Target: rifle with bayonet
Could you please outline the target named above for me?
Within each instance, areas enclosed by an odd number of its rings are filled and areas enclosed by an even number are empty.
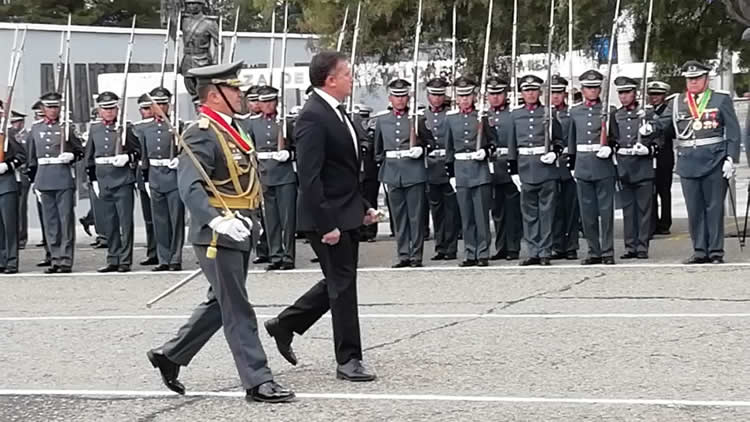
[[[227,63],[231,63],[234,62],[237,47],[238,39],[238,27],[240,11],[239,5],[236,10],[234,26],[232,38],[231,40],[229,54]]]
[[[343,43],[345,36],[348,17],[349,11],[349,7],[347,4],[344,17],[340,31],[338,36],[337,43],[336,52],[340,52],[343,45]]]
[[[163,43],[163,47],[161,63],[160,74],[160,87],[164,87],[164,80],[169,46],[171,23],[171,19],[167,21],[166,34]]]
[[[69,142],[70,127],[71,121],[70,111],[71,99],[69,84],[70,76],[70,61],[71,39],[71,16],[69,13],[67,31],[65,39],[65,48],[62,77],[60,81],[62,85],[61,93],[62,95],[62,107],[60,111],[60,118],[62,122],[63,129],[61,134],[60,153],[65,152],[65,144]]]
[[[486,87],[488,70],[488,61],[490,42],[492,16],[493,4],[493,0],[490,0],[488,7],[488,15],[485,35],[485,39],[481,80],[481,84],[479,88],[478,109],[477,117],[478,121],[476,144],[476,150],[478,151],[482,148],[483,128],[483,118],[486,111],[485,102]]]
[[[170,120],[176,131],[179,131],[180,127],[179,120],[178,83],[178,68],[180,49],[182,42],[182,33],[181,28],[182,18],[182,14],[181,10],[178,10],[177,24],[176,28],[174,50],[174,66],[173,70],[172,101],[170,113]],[[173,144],[170,149],[170,159],[174,158],[176,153],[179,148],[179,133],[177,132],[173,132]]]
[[[279,109],[278,113],[279,117],[279,125],[277,145],[278,152],[286,149],[287,145],[286,139],[287,137],[287,115],[285,107],[285,72],[287,47],[288,25],[288,20],[289,2],[284,0],[284,18],[283,23],[282,46],[281,69],[279,95]]]
[[[359,1],[358,3],[353,34],[351,55],[350,58],[350,62],[352,69],[352,76],[353,74],[351,92],[348,101],[348,111],[353,120],[354,107],[353,106],[354,97],[356,86],[355,79],[356,81],[356,57],[360,28],[361,6],[363,1]]]
[[[271,13],[271,29],[269,53],[269,62],[268,67],[270,71],[269,76],[268,85],[273,87],[274,62],[275,35],[276,21],[276,9],[274,3]]]
[[[514,0],[513,18],[512,27],[511,65],[510,74],[510,79],[512,98],[512,104],[513,108],[518,107],[519,103],[518,98],[517,64],[517,37],[518,15],[518,0]]]
[[[641,101],[639,105],[640,113],[642,114],[641,119],[641,126],[646,122],[645,112],[648,77],[648,53],[650,41],[650,36],[652,25],[653,0],[650,0],[644,46],[643,59],[643,69],[641,85]],[[637,137],[637,144],[642,144],[642,135],[640,130],[638,130]]]
[[[568,107],[572,107],[574,102],[573,83],[574,79],[573,52],[573,0],[568,0],[568,50],[569,72],[569,80],[570,86],[568,90]]]
[[[451,82],[452,90],[451,94],[452,108],[454,110],[458,109],[457,104],[456,88],[455,83],[457,71],[457,61],[456,57],[457,53],[457,1],[454,1],[452,12],[452,23],[451,56]]]
[[[412,97],[412,109],[411,111],[412,119],[409,142],[410,148],[417,146],[418,126],[418,109],[417,94],[419,79],[418,58],[419,60],[419,47],[422,24],[422,7],[423,1],[419,0],[418,7],[417,23],[415,29],[415,42],[413,58],[413,70],[412,85],[414,89],[414,93]]]
[[[217,48],[216,55],[217,53],[216,62],[218,64],[222,64],[223,58],[223,16],[220,15],[218,25],[218,37]]]
[[[11,116],[13,97],[19,69],[24,50],[27,28],[23,30],[20,41],[17,44],[18,38],[18,28],[16,28],[14,34],[14,42],[12,48],[10,64],[10,68],[8,76],[7,93],[4,110],[5,112],[2,121],[2,127],[0,133],[0,142],[3,146],[0,149],[0,162],[5,161],[5,154],[8,150],[8,140],[7,138]]]
[[[547,73],[545,95],[545,124],[544,147],[545,153],[550,152],[552,136],[552,131],[553,121],[551,91],[552,67],[552,46],[554,31],[554,22],[555,0],[550,0],[550,14],[548,40],[547,51]]]
[[[607,73],[605,81],[604,92],[602,100],[603,105],[601,115],[601,133],[600,144],[603,146],[608,146],[609,140],[610,110],[610,91],[612,71],[612,65],[614,45],[616,37],[619,19],[620,4],[622,0],[616,0],[615,12],[613,20],[608,48],[608,58]]]
[[[120,107],[118,111],[118,116],[116,129],[119,137],[119,141],[116,145],[116,155],[121,154],[124,146],[126,145],[127,140],[126,115],[127,93],[127,89],[129,69],[132,57],[136,22],[136,17],[134,14],[132,23],[128,46],[126,54],[124,69],[123,75],[124,75],[123,83],[120,100]]]

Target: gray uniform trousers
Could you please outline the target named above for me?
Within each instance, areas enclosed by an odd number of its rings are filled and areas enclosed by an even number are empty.
[[[0,195],[0,267],[10,269],[18,269],[18,191],[11,191]]]
[[[233,356],[244,389],[250,389],[272,380],[273,376],[267,364],[267,358],[258,335],[258,326],[254,309],[249,302],[246,283],[250,252],[226,248],[219,246],[215,260],[206,258],[207,246],[194,245],[194,249],[203,273],[210,285],[207,295],[207,300],[196,307],[188,321],[180,328],[175,338],[166,342],[161,348],[167,358],[178,365],[187,366],[193,358],[219,329],[223,327],[225,337]]]
[[[287,183],[282,185],[263,187],[265,226],[266,238],[268,242],[269,252],[271,262],[275,263],[279,262],[283,263],[294,264],[296,255],[295,249],[296,223],[297,183]]]
[[[694,255],[699,258],[706,257],[724,257],[724,210],[723,203],[727,188],[727,182],[722,175],[722,166],[720,165],[704,177],[694,178],[680,177],[683,193],[685,199],[688,215],[690,235],[693,243]]]
[[[157,258],[157,247],[155,235],[154,218],[151,206],[151,202],[147,190],[139,188],[140,204],[145,226],[146,236],[146,244],[147,252],[146,256],[148,259]]]
[[[74,261],[75,239],[75,215],[74,211],[75,199],[75,191],[72,187],[68,189],[58,190],[41,191],[42,212],[44,218],[47,244],[50,251],[52,265],[63,266],[72,266]]]
[[[648,252],[651,231],[653,198],[654,186],[653,180],[645,180],[637,183],[622,183],[622,189],[620,192],[623,208],[624,232],[625,248],[627,252]]]
[[[457,187],[457,198],[461,212],[464,246],[465,260],[489,259],[489,253],[491,238],[489,219],[489,211],[491,206],[492,196],[492,188],[490,183],[472,187]]]
[[[529,257],[550,257],[552,245],[552,223],[555,211],[554,202],[558,180],[549,180],[544,182],[535,184],[527,183],[522,184],[521,195],[521,207],[523,219],[523,225],[524,239],[527,245]]]
[[[398,258],[401,261],[412,261],[421,262],[423,258],[424,234],[424,220],[426,200],[424,182],[406,187],[388,187],[389,197],[396,234]]]
[[[579,225],[580,217],[576,182],[572,179],[558,181],[559,189],[556,200],[556,205],[555,216],[553,222],[553,243],[552,248],[554,252],[561,253],[576,251],[579,249]]]
[[[513,183],[495,183],[493,186],[493,191],[492,217],[495,229],[495,247],[497,252],[516,253],[520,252],[520,244],[522,236],[521,197],[515,184]]]
[[[28,199],[30,188],[30,180],[24,173],[19,176],[21,180],[18,185],[19,189],[18,193],[19,197],[18,204],[18,238],[20,247],[25,247],[28,240]]]
[[[167,193],[163,193],[151,190],[151,206],[156,244],[156,252],[158,259],[160,265],[174,265],[182,263],[182,251],[184,243],[185,221],[185,207],[179,195],[179,191],[177,189]]]
[[[123,184],[113,189],[102,187],[100,194],[102,207],[101,211],[102,215],[108,216],[107,233],[108,248],[107,259],[108,265],[132,265],[132,258],[134,234],[133,214],[134,200],[134,184]]]
[[[613,232],[614,228],[614,203],[615,177],[608,177],[594,181],[577,180],[578,196],[584,236],[588,244],[590,257],[610,257],[614,256]]]
[[[110,230],[108,226],[112,223],[109,218],[104,212],[104,201],[100,198],[91,189],[90,194],[90,202],[94,217],[94,225],[97,236],[96,235],[97,241],[103,244],[108,244],[107,236]]]
[[[456,198],[456,193],[450,183],[442,184],[429,184],[428,191],[430,209],[432,214],[434,228],[435,244],[435,252],[447,255],[457,255],[457,250],[458,228],[456,223],[458,216],[458,206]]]
[[[266,232],[266,226],[264,214],[261,207],[255,213],[255,217],[256,221],[259,221],[260,228],[257,232],[257,234],[253,239],[253,243],[255,246],[255,253],[257,258],[269,258],[269,247],[268,240]]]

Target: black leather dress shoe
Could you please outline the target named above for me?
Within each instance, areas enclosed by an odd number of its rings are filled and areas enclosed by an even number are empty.
[[[282,263],[279,269],[283,271],[291,270],[295,269],[295,265],[292,263]]]
[[[374,238],[369,238],[365,241],[368,243],[374,243],[376,242],[376,238],[372,237]]]
[[[670,235],[671,233],[669,229],[656,229],[656,230],[654,233],[654,234],[659,235]]]
[[[637,259],[648,259],[649,257],[647,252],[644,252],[642,251],[637,253]]]
[[[46,246],[46,243],[45,242],[41,242],[36,244],[35,243],[35,247],[42,247]]]
[[[410,265],[410,261],[406,260],[402,260],[397,263],[392,265],[392,268],[402,268],[409,267]]]
[[[459,267],[472,267],[477,265],[477,261],[475,260],[465,260],[459,264]]]
[[[477,266],[482,267],[488,267],[489,265],[489,260],[486,258],[480,258],[477,263]]]
[[[269,381],[246,391],[246,399],[248,402],[252,401],[268,403],[280,403],[289,402],[295,399],[295,393],[290,390],[283,387],[274,381]]]
[[[143,260],[139,262],[139,265],[143,266],[156,265],[158,264],[158,259],[154,257],[152,258],[148,258]]]
[[[170,270],[170,266],[166,264],[161,264],[157,266],[152,268],[151,271],[156,272],[161,272]]]
[[[5,274],[17,274],[18,272],[19,271],[15,268],[7,268],[2,272]]]
[[[581,261],[581,265],[590,265],[601,264],[602,262],[602,258],[600,257],[587,257]]]
[[[51,261],[47,259],[44,260],[36,264],[37,267],[47,267],[51,266]]]
[[[58,273],[60,269],[60,267],[56,265],[52,266],[51,266],[45,269],[44,273],[47,274],[51,274]]]
[[[711,262],[711,264],[723,264],[724,262],[724,261],[723,257],[719,256],[714,256],[710,258]],[[7,274],[7,269],[6,272]]]
[[[275,262],[266,266],[265,269],[267,271],[273,271],[281,269],[282,264],[280,263],[282,262]]]
[[[498,251],[498,252],[490,257],[490,261],[491,259],[492,261],[505,259],[507,256],[507,252],[503,251]]]
[[[421,261],[411,261],[409,264],[410,267],[413,268],[419,268],[423,267],[423,265]]]
[[[270,261],[270,259],[266,257],[257,257],[253,259],[252,263],[254,264],[258,264],[269,263]]]
[[[116,272],[118,268],[118,266],[116,265],[107,265],[104,267],[100,267],[102,268],[97,269],[97,272],[102,273]]]
[[[447,254],[449,255],[445,255],[444,260],[448,260],[448,261],[452,260],[456,260],[457,259],[457,255],[455,254]]]
[[[160,372],[162,381],[168,389],[182,395],[185,395],[185,387],[178,379],[180,367],[179,365],[169,360],[164,354],[151,350],[147,352],[147,356],[153,367],[158,369]]]
[[[446,255],[442,253],[438,253],[431,258],[429,259],[432,261],[436,261],[445,260],[446,256]]]
[[[130,265],[119,265],[117,268],[117,272],[122,273],[130,272],[131,270],[131,269]]]
[[[72,273],[72,268],[71,266],[63,265],[61,266],[59,266],[58,272],[61,273]]]
[[[279,319],[275,317],[268,320],[264,323],[267,332],[275,341],[280,354],[291,364],[297,366],[298,361],[291,345],[293,338],[293,332],[288,330],[281,326]]]
[[[310,261],[312,263],[319,263],[319,258],[315,257],[313,258],[311,258]]]
[[[169,271],[181,271],[182,269],[182,265],[180,264],[170,264],[169,267]]]
[[[536,257],[529,257],[519,263],[519,266],[524,266],[539,265],[542,263],[541,262],[540,258]]]
[[[576,260],[578,259],[578,255],[576,251],[570,251],[566,253],[566,255],[565,259],[568,260]]]
[[[343,365],[338,365],[336,373],[337,380],[338,379],[354,382],[368,382],[376,379],[376,375],[368,371],[363,365],[359,359],[352,359]]]
[[[691,257],[683,261],[683,264],[689,265],[696,264],[702,264],[709,263],[710,259],[707,257],[703,257],[691,256]]]
[[[551,264],[551,259],[548,257],[544,257],[540,258],[540,265],[545,266],[550,266]]]
[[[602,259],[602,263],[605,265],[613,265],[615,264],[615,260],[614,257],[610,256],[606,257],[603,257]]]
[[[567,255],[566,253],[562,252],[554,252],[550,257],[551,260],[559,260],[566,259]]]
[[[108,247],[108,245],[104,243],[96,242],[96,243],[92,245],[94,249],[107,249]]]
[[[78,220],[81,225],[82,225],[84,231],[88,236],[92,236],[92,234],[90,230],[90,225],[85,222],[87,221],[83,218],[81,218]]]
[[[505,259],[509,261],[518,260],[519,258],[519,253],[517,252],[508,252],[508,253]]]
[[[626,260],[629,259],[636,259],[637,257],[637,253],[633,251],[629,251],[624,254],[620,256],[620,259]]]

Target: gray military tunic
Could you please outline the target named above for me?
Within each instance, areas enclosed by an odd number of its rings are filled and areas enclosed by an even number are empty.
[[[95,122],[91,125],[86,148],[86,159],[88,175],[91,182],[98,182],[101,202],[101,213],[109,218],[107,238],[108,244],[107,265],[128,266],[132,265],[133,238],[134,228],[133,218],[135,174],[134,167],[140,156],[140,149],[137,137],[134,132],[132,123],[127,123],[126,142],[124,146],[117,146],[121,139],[117,132],[116,123]],[[122,167],[116,167],[111,164],[112,159],[118,152],[129,155],[129,163]]]
[[[490,238],[489,212],[491,205],[492,188],[491,187],[492,177],[488,160],[493,154],[496,141],[496,133],[489,124],[487,117],[482,118],[482,135],[477,146],[477,132],[479,128],[478,112],[473,110],[469,113],[454,111],[448,113],[448,120],[449,128],[446,146],[447,162],[454,167],[457,190],[457,196],[462,222],[465,260],[470,261],[489,258]],[[471,154],[477,151],[477,147],[485,149],[488,157],[481,161],[471,160]]]
[[[207,189],[192,160],[184,152],[179,156],[178,179],[180,196],[191,215],[189,239],[193,244],[202,270],[210,285],[206,300],[196,308],[187,323],[180,328],[176,336],[160,348],[169,360],[185,367],[219,329],[224,327],[224,334],[234,359],[243,387],[250,389],[273,379],[258,333],[257,319],[253,308],[248,300],[246,281],[252,243],[251,239],[239,242],[223,235],[218,236],[216,257],[212,259],[205,257],[214,232],[208,225],[211,220],[221,215],[220,210],[210,205]],[[208,124],[208,117],[203,117],[199,122],[189,126],[183,136],[185,142],[198,158],[201,165],[212,180],[228,180],[230,176],[225,156],[215,132]],[[250,166],[252,157],[231,140],[230,134],[218,128],[226,139],[233,157],[240,168],[253,170]],[[219,192],[236,195],[231,183],[216,185]],[[249,181],[248,173],[240,177],[241,188],[247,188]],[[251,209],[232,209],[248,217],[252,218]]]
[[[5,140],[8,144],[4,162],[7,166],[7,170],[0,176],[0,269],[7,271],[16,271],[18,267],[18,200],[19,184],[16,178],[15,171],[21,167],[26,161],[26,153],[13,132],[10,130]]]
[[[423,258],[425,204],[425,184],[428,180],[425,157],[428,133],[423,116],[418,119],[418,134],[414,145],[410,145],[410,134],[412,123],[408,111],[399,112],[388,110],[372,116],[376,119],[374,140],[375,144],[375,160],[380,163],[379,178],[380,182],[386,185],[396,233],[398,260],[421,263]],[[423,153],[419,158],[413,159],[406,155],[412,146],[423,146]]]
[[[495,229],[495,246],[498,258],[509,255],[517,255],[520,250],[520,245],[523,234],[523,228],[521,212],[521,195],[511,178],[508,160],[508,138],[506,128],[512,124],[511,114],[509,104],[502,107],[491,109],[488,116],[489,122],[496,134],[497,148],[493,157],[494,172],[492,176],[493,192],[493,201],[491,212]]]
[[[654,158],[658,148],[653,137],[643,137],[639,142],[649,148],[649,155],[636,155],[634,148],[638,141],[638,131],[640,124],[640,120],[637,116],[637,104],[630,108],[620,107],[615,114],[615,128],[614,137],[616,144],[617,171],[622,188],[620,193],[622,201],[625,245],[626,252],[633,254],[640,252],[648,252],[652,215],[654,180],[655,175],[654,164]],[[653,120],[652,112],[646,115],[647,120]]]
[[[276,120],[276,115],[270,116],[260,116],[248,119],[248,134],[254,141],[258,155],[258,163],[261,182],[263,186],[265,230],[269,248],[269,257],[272,263],[295,264],[296,252],[295,239],[297,218],[296,214],[297,194],[297,177],[294,165],[294,156],[293,131],[289,129],[289,120],[287,127],[287,136],[284,147],[290,154],[289,160],[282,162],[273,159],[272,155],[279,150],[278,146],[279,125]]]
[[[435,238],[435,252],[451,257],[457,255],[457,248],[458,230],[460,230],[460,221],[455,191],[450,183],[450,175],[448,171],[446,159],[446,145],[448,128],[446,107],[434,110],[430,107],[424,111],[426,129],[430,130],[427,148],[428,152],[427,157],[428,198],[434,226]]]
[[[177,157],[173,134],[169,124],[154,118],[138,121],[135,131],[139,139],[141,150],[141,168],[143,181],[149,184],[150,196],[150,204],[154,226],[154,231],[157,255],[160,265],[181,265],[184,240],[185,212],[183,203],[179,196],[177,180],[177,169],[170,169],[168,165],[172,158]]]
[[[552,119],[552,131],[549,145],[545,148],[545,137],[547,108],[540,104],[532,105],[528,104],[511,112],[512,124],[506,125],[508,148],[508,159],[511,164],[511,174],[519,174],[522,183],[521,192],[521,209],[523,217],[523,225],[524,239],[527,245],[529,257],[549,258],[551,254],[552,240],[552,223],[554,216],[554,202],[559,174],[558,163],[546,164],[539,160],[547,152],[561,153],[560,126],[556,119]]]
[[[45,234],[51,258],[51,265],[72,267],[74,261],[75,241],[75,167],[72,163],[62,163],[57,158],[61,152],[72,152],[77,160],[83,157],[82,142],[71,129],[66,143],[61,151],[63,128],[58,121],[54,122],[42,120],[33,125],[27,143],[29,172],[35,189],[41,193],[41,203]]]
[[[142,215],[144,222],[146,237],[146,260],[158,260],[157,253],[156,239],[151,204],[151,199],[146,189],[146,181],[143,176],[142,160],[136,167],[135,171],[137,195],[139,199]],[[133,127],[134,132],[139,139],[139,143],[141,137],[139,133],[140,126],[145,120],[134,122]],[[146,119],[149,121],[153,119]]]
[[[553,243],[552,248],[554,254],[563,254],[576,252],[579,248],[579,221],[580,217],[576,183],[571,173],[570,155],[568,153],[568,140],[571,122],[569,107],[557,108],[557,119],[561,125],[564,149],[562,155],[558,157],[560,178],[558,192],[555,202],[555,217],[553,221]]]
[[[25,164],[16,169],[16,178],[19,183],[18,238],[19,244],[19,249],[24,249],[28,240],[28,198],[31,182],[26,164]],[[20,144],[25,154],[27,150],[27,140],[30,130],[25,128],[15,134],[16,141]]]
[[[728,93],[721,91],[713,91],[703,114],[697,119],[693,119],[687,106],[685,94],[679,94],[672,99],[664,113],[657,120],[659,130],[666,130],[671,124],[676,133],[675,146],[677,150],[677,161],[676,170],[680,178],[687,208],[691,236],[695,256],[700,258],[711,257],[724,257],[724,213],[723,202],[728,184],[722,175],[722,166],[727,157],[732,157],[734,163],[738,163],[740,146],[740,128],[732,100]],[[700,104],[700,97],[695,103]]]
[[[614,257],[614,198],[616,174],[612,156],[604,160],[595,156],[601,147],[601,133],[602,125],[601,114],[603,105],[598,101],[594,103],[585,102],[572,107],[570,113],[571,121],[568,138],[568,153],[574,164],[575,175],[577,182],[579,203],[584,236],[587,240],[590,258]],[[609,147],[613,146],[611,129],[607,141]],[[610,118],[610,129],[616,120]]]

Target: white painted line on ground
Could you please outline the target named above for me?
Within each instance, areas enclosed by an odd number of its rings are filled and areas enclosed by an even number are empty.
[[[591,398],[542,397],[488,396],[466,396],[423,394],[369,394],[347,393],[297,393],[299,399],[367,400],[376,401],[474,402],[497,403],[573,404],[584,405],[622,405],[663,406],[708,407],[750,407],[750,401],[734,400],[696,400],[674,399],[637,399]],[[48,396],[112,398],[164,398],[168,397],[177,399],[181,397],[175,393],[165,391],[111,390],[64,390],[1,389],[0,396]],[[220,392],[204,391],[206,392],[187,392],[186,397],[238,398],[244,397],[246,393],[240,391]]]
[[[360,314],[360,319],[703,319],[750,318],[750,313],[623,313],[566,314],[475,314],[471,313],[419,314],[412,313],[410,314]],[[105,320],[182,320],[191,317],[187,315],[102,315],[38,316],[0,317],[0,322],[88,321]],[[268,319],[278,315],[272,315],[260,314],[255,316],[259,319]],[[322,318],[331,318],[328,313]]]

